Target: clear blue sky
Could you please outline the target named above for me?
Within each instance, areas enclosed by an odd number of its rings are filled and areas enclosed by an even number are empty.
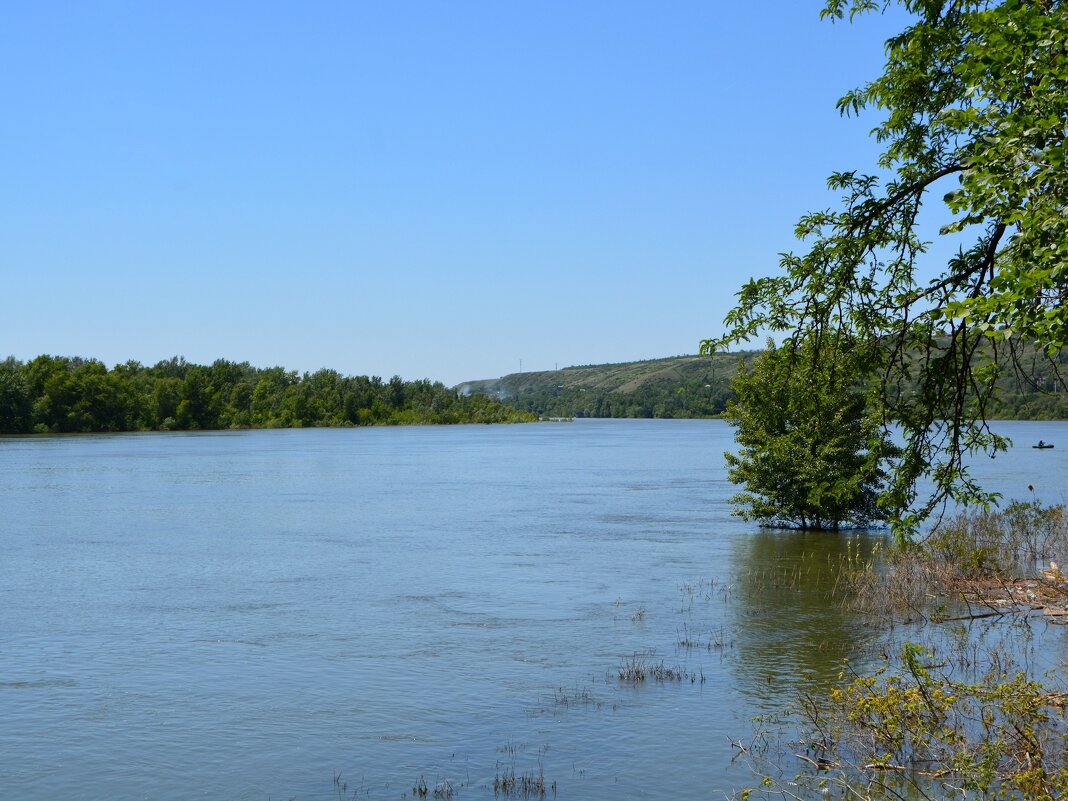
[[[875,119],[840,119],[833,101],[881,68],[883,40],[901,26],[901,17],[868,16],[852,25],[819,21],[820,0],[768,0],[764,2],[212,2],[7,2],[0,11],[0,354],[26,359],[42,353],[152,362],[178,354],[198,363],[223,358],[308,371],[327,365],[347,373],[427,377],[451,383],[527,370],[693,353],[702,337],[715,335],[739,285],[751,275],[773,273],[801,212],[831,203],[824,181],[831,170],[869,166],[877,147],[866,136]]]

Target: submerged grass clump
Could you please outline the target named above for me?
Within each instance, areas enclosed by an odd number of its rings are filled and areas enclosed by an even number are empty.
[[[655,661],[655,652],[647,651],[635,653],[622,659],[617,671],[618,678],[622,682],[633,684],[640,684],[649,679],[659,682],[681,682],[689,678],[691,683],[695,683],[699,680],[703,684],[706,680],[702,670],[698,673],[688,671],[679,665],[669,666],[665,665],[663,660]]]
[[[557,789],[555,781],[547,785],[542,769],[539,767],[536,773],[532,770],[517,775],[514,765],[502,768],[499,763],[493,783],[493,788],[495,797],[501,796],[527,799],[532,798],[540,799],[545,798],[548,790],[555,798]]]
[[[727,648],[733,648],[733,640],[728,640],[722,627],[716,632],[711,632],[707,639],[696,637],[684,623],[682,631],[678,633],[677,646],[688,650],[699,649],[704,649],[710,652],[715,651],[721,651]]]
[[[431,792],[424,777],[420,776],[418,780],[412,787],[411,794],[413,798],[425,798],[432,797],[441,801],[452,801],[455,791],[454,785],[446,778],[441,779],[435,786]]]
[[[647,676],[647,664],[644,656],[637,654],[628,657],[624,657],[618,669],[618,673],[620,681],[632,683],[639,683],[644,682]]]
[[[694,581],[688,581],[679,586],[679,592],[684,598],[684,606],[678,611],[685,612],[692,610],[697,602],[709,603],[717,599],[725,603],[730,598],[734,591],[733,585],[725,584],[718,578],[713,577],[709,579],[701,579]]]
[[[557,706],[570,708],[576,706],[594,706],[599,708],[602,704],[593,698],[591,690],[587,685],[580,688],[576,686],[572,688],[559,687],[554,690],[553,699],[553,703]]]

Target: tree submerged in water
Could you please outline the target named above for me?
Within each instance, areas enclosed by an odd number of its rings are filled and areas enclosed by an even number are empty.
[[[878,390],[871,395],[873,413],[901,432],[905,450],[893,468],[885,502],[902,541],[939,507],[949,503],[988,504],[997,498],[974,481],[967,468],[970,456],[1004,451],[1008,443],[986,425],[1001,377],[1016,376],[1024,386],[1041,387],[1063,392],[1068,385],[1057,371],[1059,353],[1068,346],[1068,79],[1068,1],[1045,0],[824,0],[823,16],[835,21],[898,6],[910,17],[906,28],[887,42],[884,72],[840,99],[839,112],[852,116],[870,108],[881,115],[872,134],[885,147],[877,164],[866,172],[850,170],[832,174],[827,185],[842,194],[839,205],[802,216],[795,230],[807,251],[782,255],[780,273],[751,281],[741,289],[737,307],[727,315],[725,336],[702,343],[705,352],[771,332],[786,332],[796,341],[834,329],[851,335],[864,355],[857,360]],[[939,259],[929,253],[920,222],[936,224],[955,251]],[[920,479],[930,479],[931,492],[919,492]]]
[[[755,359],[751,370],[741,369],[733,384],[737,398],[727,406],[725,418],[735,427],[739,453],[725,453],[731,481],[746,487],[731,499],[738,516],[772,525],[804,529],[838,530],[843,527],[861,527],[885,521],[891,516],[878,502],[887,477],[883,465],[899,453],[876,420],[866,413],[866,397],[848,343],[842,340],[821,342],[813,337],[798,348],[776,346],[769,340],[768,349]]]

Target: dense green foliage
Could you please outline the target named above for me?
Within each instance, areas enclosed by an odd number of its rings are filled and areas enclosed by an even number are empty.
[[[121,363],[110,370],[97,360],[42,355],[24,364],[10,358],[0,364],[0,433],[177,430],[444,423],[526,422],[534,417],[503,406],[483,395],[464,397],[438,383],[361,376],[349,377],[327,369],[301,375],[278,367],[263,369],[219,359],[209,366],[195,365],[176,357],[147,368],[136,362]]]
[[[830,691],[828,700],[804,699],[810,743],[822,760],[820,775],[801,774],[792,786],[811,789],[834,788],[834,794],[863,801],[914,798],[973,798],[991,801],[1052,801],[1068,794],[1068,734],[1063,723],[1064,696],[1023,671],[1013,672],[997,665],[971,681],[960,678],[932,650],[906,642],[899,658],[871,675],[858,676]]]
[[[645,385],[627,392],[562,386],[544,388],[530,393],[502,398],[503,402],[515,408],[529,411],[543,417],[608,418],[702,418],[715,416],[723,412],[729,393],[724,386],[708,387],[698,384],[681,382],[668,386]]]
[[[898,453],[876,421],[867,415],[864,388],[846,350],[816,352],[810,343],[798,350],[780,349],[770,346],[754,360],[752,370],[740,369],[733,382],[736,397],[727,407],[725,417],[735,428],[739,452],[725,454],[731,482],[744,485],[744,491],[730,499],[741,517],[801,529],[839,529],[842,525],[861,526],[887,519],[888,513],[876,503],[887,476],[881,464]]]
[[[727,316],[727,334],[702,345],[707,351],[770,331],[788,331],[795,340],[841,330],[859,341],[870,378],[878,384],[875,411],[887,425],[899,426],[907,444],[890,486],[888,504],[902,513],[895,521],[900,531],[911,531],[944,500],[984,503],[992,499],[971,477],[965,467],[969,453],[994,453],[1007,444],[987,426],[1002,377],[1013,372],[1028,381],[1045,372],[1063,390],[1056,356],[1068,343],[1068,174],[1065,142],[1068,129],[1068,3],[1056,0],[896,0],[911,17],[907,28],[887,42],[884,73],[839,101],[843,115],[874,109],[880,114],[873,135],[885,148],[873,175],[851,170],[831,175],[828,186],[843,193],[839,207],[804,215],[795,230],[809,250],[782,256],[780,275],[752,280],[740,291],[738,306]],[[825,0],[823,15],[835,20],[884,9],[891,0]],[[939,264],[929,256],[919,223],[945,223],[940,230],[956,252]],[[933,478],[935,492],[919,499],[916,485],[921,477]],[[1023,349],[1039,358],[1021,357]]]

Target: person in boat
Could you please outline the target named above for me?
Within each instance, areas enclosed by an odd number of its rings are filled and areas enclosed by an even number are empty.
[[[1045,445],[1044,441],[1040,439],[1038,443],[1038,447],[1041,448],[1045,446]]]

